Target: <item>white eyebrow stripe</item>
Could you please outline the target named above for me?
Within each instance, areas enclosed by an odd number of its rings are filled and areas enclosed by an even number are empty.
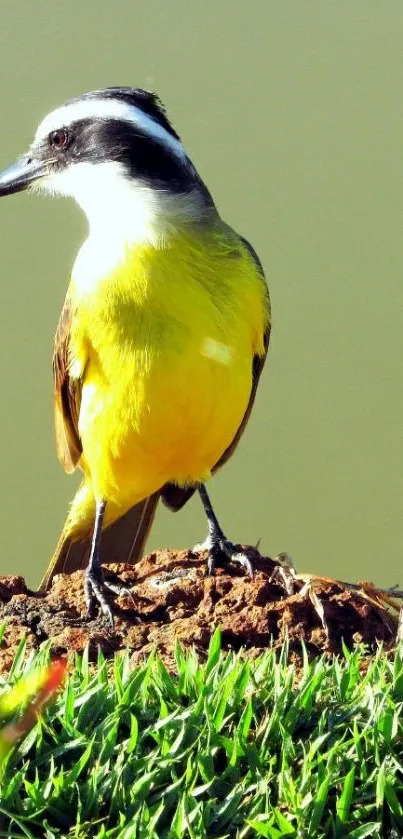
[[[89,99],[63,105],[47,115],[39,126],[35,136],[35,141],[39,141],[45,137],[54,130],[68,126],[78,121],[88,119],[112,119],[123,120],[137,126],[147,135],[154,138],[173,151],[178,157],[186,159],[187,155],[181,142],[173,136],[155,120],[139,108],[115,99]]]

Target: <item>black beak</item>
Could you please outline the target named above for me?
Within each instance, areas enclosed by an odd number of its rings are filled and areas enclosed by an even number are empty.
[[[24,156],[0,174],[0,197],[24,190],[31,184],[47,174],[46,163],[35,160],[28,156]]]

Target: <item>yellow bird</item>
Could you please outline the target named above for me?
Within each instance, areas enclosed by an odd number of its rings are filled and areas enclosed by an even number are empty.
[[[29,187],[47,193],[74,197],[89,219],[89,236],[78,252],[56,335],[53,361],[56,439],[59,459],[68,473],[79,466],[85,477],[73,501],[61,537],[41,587],[47,587],[55,573],[85,566],[85,595],[89,614],[93,614],[97,603],[112,622],[111,606],[104,592],[121,590],[102,575],[102,560],[134,562],[139,558],[160,498],[173,510],[179,509],[197,489],[208,519],[208,569],[211,574],[217,562],[236,561],[252,574],[249,558],[225,537],[214,512],[204,483],[231,456],[249,417],[269,343],[270,302],[262,267],[252,247],[221,219],[211,195],[193,165],[156,94],[124,87],[89,92],[54,110],[41,122],[28,152],[0,176],[0,195],[7,195]]]

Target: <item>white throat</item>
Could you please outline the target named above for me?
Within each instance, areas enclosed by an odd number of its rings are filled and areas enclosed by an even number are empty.
[[[74,281],[86,290],[90,290],[124,260],[127,249],[137,245],[149,244],[157,248],[163,247],[175,231],[183,224],[201,217],[203,210],[202,200],[196,192],[185,195],[176,195],[143,185],[134,179],[127,177],[123,165],[113,162],[92,163],[83,161],[72,165],[66,169],[39,182],[39,188],[48,193],[73,197],[85,212],[89,223],[89,236],[79,251],[73,270]]]
[[[38,183],[39,188],[53,195],[57,194],[74,198],[86,214],[89,224],[90,236],[99,235],[114,239],[118,238],[132,244],[148,240],[154,244],[158,243],[164,229],[170,229],[175,222],[175,216],[183,221],[196,211],[196,201],[189,196],[185,199],[160,192],[126,176],[124,168],[119,162],[103,162],[99,163],[81,162],[72,165],[66,169],[43,180]]]

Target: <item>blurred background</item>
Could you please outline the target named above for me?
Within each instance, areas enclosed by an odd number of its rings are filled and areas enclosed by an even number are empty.
[[[273,0],[223,1],[150,0],[146,3],[71,0],[67,3],[2,3],[0,114],[0,169],[8,165],[24,150],[42,116],[65,100],[93,88],[122,84],[157,90],[194,161],[212,192],[224,218],[253,243],[263,262],[271,290],[274,324],[268,362],[251,422],[236,455],[211,484],[211,493],[224,528],[232,539],[256,543],[272,555],[286,549],[294,558],[298,569],[351,579],[370,579],[385,585],[403,582],[403,235],[403,5],[399,2],[278,3]],[[75,254],[86,233],[86,222],[72,202],[22,195],[0,201],[1,288],[0,333],[1,544],[0,573],[24,573],[32,586],[38,582],[53,549],[79,476],[67,477],[57,462],[53,434],[51,360],[53,336]],[[197,498],[177,516],[161,510],[149,546],[189,546],[204,536],[205,525]]]

